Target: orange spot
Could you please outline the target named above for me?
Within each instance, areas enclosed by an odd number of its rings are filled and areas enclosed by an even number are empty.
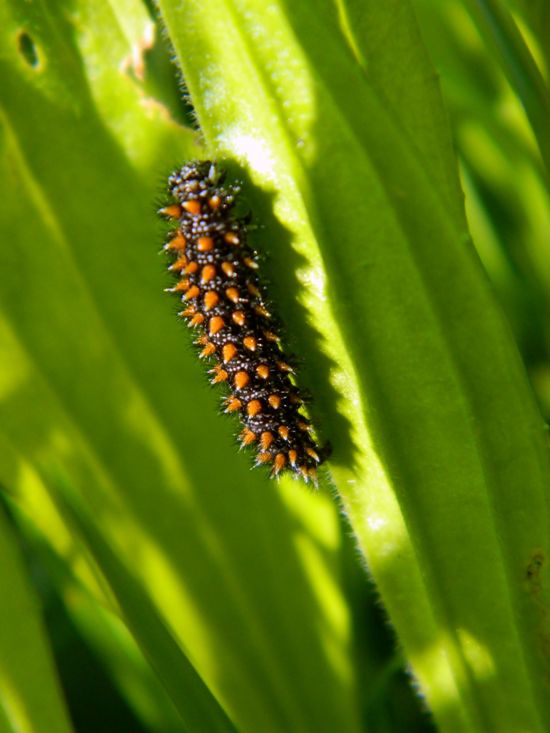
[[[188,262],[187,257],[184,256],[179,258],[171,265],[167,268],[171,271],[176,271],[183,270],[186,266]]]
[[[297,458],[297,451],[293,449],[292,449],[288,451],[289,460],[292,466],[295,466]]]
[[[191,261],[187,266],[185,270],[187,274],[193,274],[198,271],[199,267],[198,263],[194,261]]]
[[[197,311],[196,306],[192,305],[190,305],[184,310],[177,315],[179,315],[185,317],[189,317],[194,315]]]
[[[271,318],[270,314],[264,306],[260,305],[257,305],[254,307],[255,313],[267,319]]]
[[[304,421],[299,421],[297,424],[299,429],[303,431],[309,431],[310,429],[310,425]]]
[[[197,338],[194,343],[198,345],[203,345],[203,346],[209,343],[208,337],[204,334]]]
[[[274,440],[274,437],[272,433],[268,431],[261,433],[260,440],[260,444],[262,449],[266,450],[270,447]]]
[[[230,413],[238,410],[242,408],[242,403],[239,399],[234,396],[232,396],[227,399],[226,406],[226,412]]]
[[[243,370],[236,373],[234,380],[234,382],[236,389],[242,389],[248,385],[250,378],[247,372]]]
[[[245,257],[243,260],[245,265],[250,268],[253,269],[258,269],[258,265],[256,261],[249,257]]]
[[[234,287],[229,287],[231,288],[226,289],[225,293],[227,298],[231,301],[235,303],[239,302],[240,298],[240,294],[238,289]]]
[[[214,247],[214,239],[210,237],[200,237],[197,241],[197,247],[198,251],[202,252],[211,251]]]
[[[255,297],[259,297],[260,296],[260,292],[259,290],[253,283],[247,282],[247,287],[248,291],[251,295]]]
[[[247,349],[251,351],[255,351],[257,344],[256,338],[252,336],[248,336],[243,339],[243,344]]]
[[[265,379],[269,378],[269,368],[266,364],[261,364],[256,368],[256,372],[260,378]]]
[[[211,290],[206,292],[203,301],[205,310],[208,311],[215,307],[219,301],[219,297],[216,291]]]
[[[188,325],[191,327],[194,327],[203,323],[205,319],[205,318],[202,314],[198,313],[191,318]]]
[[[317,453],[310,447],[306,447],[305,450],[308,455],[316,461],[319,463],[320,459]]]
[[[186,239],[182,234],[178,232],[174,238],[167,243],[163,248],[167,251],[181,251],[185,249],[186,245]]]
[[[208,200],[208,204],[210,208],[214,210],[218,208],[221,204],[221,199],[218,195],[214,195]]]
[[[200,358],[204,358],[210,356],[215,353],[216,349],[215,345],[214,344],[210,342],[205,347],[200,354]]]
[[[160,209],[158,213],[169,218],[176,219],[180,218],[182,213],[182,207],[178,204],[174,204]]]
[[[244,312],[242,311],[236,311],[232,313],[232,319],[237,325],[242,326],[243,326],[246,321],[246,317]]]
[[[225,261],[221,263],[221,267],[223,271],[226,275],[230,277],[234,276],[235,272],[235,268],[232,262]]]
[[[224,370],[220,368],[218,368],[214,377],[211,381],[211,384],[215,384],[223,382],[227,380],[229,376],[227,372],[227,371]]]
[[[311,478],[313,483],[317,486],[317,471],[315,467],[310,467],[308,470],[309,477]]]
[[[273,469],[275,474],[279,473],[286,465],[286,457],[284,453],[277,453],[274,459],[274,469]]]
[[[225,343],[222,350],[223,362],[226,363],[230,361],[237,355],[238,351],[237,347],[232,343]]]
[[[280,360],[277,364],[278,368],[282,371],[286,372],[293,373],[293,371],[292,367],[285,362],[281,361]]]
[[[257,456],[257,462],[260,463],[267,463],[271,461],[271,454],[267,452],[259,452]]]
[[[264,335],[267,340],[273,342],[277,342],[281,339],[274,332],[268,331],[264,331]]]
[[[184,292],[188,290],[190,282],[188,278],[178,281],[176,284],[171,290],[171,292]]]
[[[252,431],[246,428],[241,432],[241,440],[242,444],[246,446],[252,444],[256,439],[256,435]]]
[[[308,471],[306,467],[304,466],[299,466],[299,470],[301,473],[306,482],[308,481]]]
[[[247,412],[249,416],[253,417],[258,414],[262,412],[262,406],[260,400],[251,400],[247,405]]]
[[[216,269],[214,265],[207,265],[202,268],[201,274],[201,282],[205,283],[210,281],[215,278],[216,274]]]
[[[278,431],[279,435],[285,440],[288,440],[289,434],[289,428],[286,426],[281,425],[280,427],[279,425]]]
[[[279,408],[281,403],[281,399],[278,395],[274,394],[273,394],[268,397],[268,402],[272,408],[277,409]]]
[[[209,324],[209,333],[211,336],[214,335],[224,328],[225,324],[224,319],[220,316],[215,316],[210,319]]]
[[[184,299],[187,300],[198,297],[200,294],[200,289],[196,286],[192,286],[187,292],[184,296]]]
[[[197,200],[189,200],[182,204],[183,208],[188,212],[193,215],[197,215],[201,213],[201,203]]]
[[[224,240],[229,244],[235,245],[239,244],[239,239],[237,235],[233,232],[227,232],[224,236]]]

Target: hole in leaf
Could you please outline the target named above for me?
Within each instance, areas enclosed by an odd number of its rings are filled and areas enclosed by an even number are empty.
[[[18,35],[17,40],[18,50],[30,67],[35,68],[39,67],[40,61],[37,48],[33,40],[29,34],[22,30]]]

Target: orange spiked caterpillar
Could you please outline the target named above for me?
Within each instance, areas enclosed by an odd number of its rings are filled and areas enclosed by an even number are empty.
[[[176,275],[177,281],[171,291],[180,297],[185,308],[179,313],[198,334],[199,357],[211,362],[211,383],[225,383],[231,392],[224,400],[225,412],[238,414],[243,425],[240,437],[241,445],[256,448],[256,465],[270,465],[272,477],[288,470],[307,481],[317,482],[317,467],[326,458],[328,451],[319,447],[312,435],[310,422],[302,413],[303,397],[292,379],[292,371],[281,347],[276,325],[267,305],[256,253],[247,245],[246,220],[235,213],[235,205],[241,189],[236,185],[224,184],[225,173],[211,161],[195,161],[185,165],[170,176],[168,186],[172,201],[159,212],[174,224],[164,249],[172,259],[168,269]]]

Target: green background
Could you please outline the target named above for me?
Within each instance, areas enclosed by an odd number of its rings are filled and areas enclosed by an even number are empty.
[[[550,414],[549,314],[550,310],[549,97],[545,75],[550,55],[546,4],[484,0],[321,0],[184,0],[159,0],[157,8],[131,0],[60,0],[30,4],[9,0],[0,11],[0,477],[4,510],[0,519],[0,724],[3,731],[295,731],[460,731],[545,732],[550,726],[550,635],[548,607],[548,460],[546,420]],[[271,482],[235,444],[236,423],[219,415],[219,392],[211,389],[164,289],[170,282],[160,256],[164,228],[156,216],[168,172],[186,160],[212,156],[241,181],[254,218],[251,239],[263,257],[267,282],[286,326],[288,348],[300,361],[299,383],[312,393],[311,417],[334,450],[317,492],[288,477]]]

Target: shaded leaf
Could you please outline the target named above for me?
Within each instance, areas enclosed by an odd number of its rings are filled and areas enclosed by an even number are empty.
[[[46,730],[52,733],[69,733],[71,728],[62,698],[56,673],[40,615],[38,602],[29,586],[24,565],[3,508],[0,507],[0,612],[0,731],[10,733],[41,733]]]

